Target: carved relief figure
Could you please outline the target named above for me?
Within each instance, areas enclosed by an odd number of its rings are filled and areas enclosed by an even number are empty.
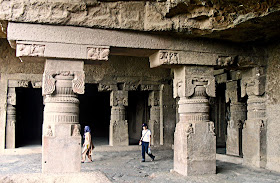
[[[53,136],[53,133],[50,125],[49,124],[47,131],[46,136]]]
[[[187,138],[191,135],[189,134],[193,134],[194,133],[194,129],[192,123],[189,123],[188,126],[186,133],[187,134]]]
[[[74,127],[73,131],[72,136],[80,136],[80,130],[78,125],[74,125]]]
[[[212,122],[210,123],[208,123],[209,131],[209,133],[214,134],[215,134],[215,130],[214,123]]]

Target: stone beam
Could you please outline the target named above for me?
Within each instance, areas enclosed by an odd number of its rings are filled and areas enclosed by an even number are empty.
[[[181,66],[181,67],[174,69],[174,97],[179,97],[179,101],[178,103],[179,107],[178,111],[179,115],[179,121],[176,126],[174,137],[174,170],[183,175],[216,174],[216,139],[214,129],[214,123],[209,120],[209,96],[215,97],[215,79],[213,73],[213,68],[209,67],[193,66]]]
[[[95,29],[82,27],[62,26],[45,25],[10,22],[8,26],[8,41],[21,41],[51,43],[57,43],[81,45],[107,46],[121,48],[137,48],[153,50],[169,50],[186,51],[208,53],[218,53],[225,57],[232,55],[253,55],[258,56],[262,55],[262,52],[255,51],[248,45],[241,45],[217,42],[213,45],[213,41],[205,40],[199,40],[175,38],[170,36],[151,34],[143,32],[135,32],[111,30]]]
[[[16,41],[16,56],[18,57],[22,57],[23,60],[25,56],[29,58],[24,60],[27,60],[25,61],[32,60],[35,58],[31,59],[30,57],[54,58],[75,59],[84,60],[107,61],[109,56],[110,48],[107,46],[98,46],[88,45],[74,44],[54,43],[42,42],[20,41]]]

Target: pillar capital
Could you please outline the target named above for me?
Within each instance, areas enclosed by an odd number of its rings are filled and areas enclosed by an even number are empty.
[[[264,94],[265,92],[265,72],[264,68],[260,67],[256,67],[249,70],[244,73],[243,74],[241,82],[241,97],[243,97],[247,95],[249,96],[251,95],[260,96]]]
[[[199,66],[181,66],[183,67],[175,68],[174,71],[174,85],[173,83],[174,91],[174,98],[179,97],[191,97],[195,92],[195,88],[198,86],[203,86],[205,89],[207,95],[211,97],[215,97],[215,78],[213,75],[213,68],[211,67]]]
[[[115,91],[116,90],[112,91],[111,90],[110,99],[110,106],[128,106],[128,91],[119,90]]]

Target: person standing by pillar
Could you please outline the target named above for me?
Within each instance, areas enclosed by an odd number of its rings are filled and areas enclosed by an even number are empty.
[[[92,158],[91,156],[93,148],[93,146],[91,138],[91,131],[89,126],[85,126],[84,133],[84,141],[82,155],[82,159],[81,163],[84,163],[86,159],[86,155],[90,161],[91,162],[92,162]]]
[[[148,128],[147,124],[145,122],[142,126],[143,130],[142,131],[142,136],[140,140],[142,143],[142,162],[145,162],[145,153],[146,153],[150,156],[152,160],[150,161],[154,161],[155,157],[150,151],[150,150],[148,151],[149,147],[150,149],[151,139],[151,132]]]

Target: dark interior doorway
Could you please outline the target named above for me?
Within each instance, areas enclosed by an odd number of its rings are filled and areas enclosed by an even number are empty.
[[[16,140],[15,144],[17,148],[18,147],[33,145],[41,145],[42,143],[42,135],[43,113],[43,104],[42,89],[40,88],[16,88]]]
[[[85,92],[83,95],[79,95],[80,105],[80,122],[82,130],[81,131],[83,136],[83,130],[86,125],[90,126],[92,131],[92,139],[96,146],[97,145],[108,145],[109,143],[109,134],[110,116],[111,112],[110,101],[110,92],[98,92],[98,85],[96,84],[86,84],[85,87]]]
[[[150,110],[148,104],[148,100],[149,92],[147,91],[129,91],[128,94],[128,102],[129,104],[126,111],[127,111],[128,128],[129,134],[129,145],[137,145],[141,136],[142,127],[142,123],[148,123],[150,116]]]
[[[216,97],[214,98],[210,98],[210,120],[214,122],[215,126],[216,141],[217,149],[218,147],[217,151],[218,153],[225,154],[226,143],[227,123],[226,114],[227,106],[226,102],[225,97],[226,84],[224,83],[220,84],[217,84],[216,87]]]

